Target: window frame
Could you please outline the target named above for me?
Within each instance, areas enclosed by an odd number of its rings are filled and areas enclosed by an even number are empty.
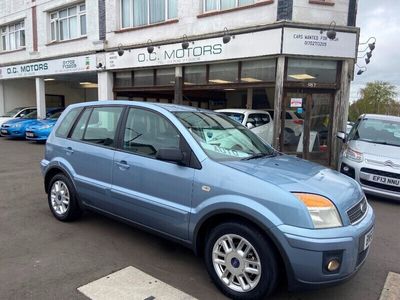
[[[164,20],[156,22],[151,23],[150,21],[151,15],[150,9],[151,7],[150,2],[151,4],[151,0],[146,0],[147,10],[146,23],[141,25],[134,25],[134,8],[133,10],[135,0],[128,0],[130,5],[128,6],[131,8],[129,14],[129,26],[124,27],[123,24],[123,6],[122,1],[124,0],[119,0],[119,18],[120,16],[119,24],[119,28],[120,30],[124,30],[133,28],[137,28],[155,25],[156,24],[161,24],[168,21],[178,19],[177,12],[176,10],[176,16],[174,17],[169,18],[170,13],[169,10],[169,1],[173,1],[171,0],[163,0],[165,9],[164,14]]]
[[[51,43],[58,42],[64,42],[81,38],[87,37],[87,6],[85,1],[73,5],[60,8],[48,12],[49,24],[49,39]],[[70,19],[76,17],[76,36],[71,39],[70,26]],[[67,23],[67,32],[68,38],[61,39],[61,29],[60,22],[65,20]],[[83,15],[85,18],[85,33],[82,35],[81,18]],[[76,8],[76,14],[69,16],[69,10],[75,8]],[[67,16],[64,17],[60,17],[60,11],[67,11]],[[84,6],[84,10],[80,10],[82,6]],[[54,38],[53,35],[53,25],[54,27]],[[55,14],[55,18],[51,17]],[[65,32],[64,35],[65,38]]]
[[[84,106],[78,116],[77,116],[66,137],[64,138],[70,141],[81,143],[97,147],[116,150],[120,142],[119,139],[120,138],[121,124],[124,119],[125,114],[127,110],[127,106],[119,104],[112,104],[108,105],[102,105]],[[115,130],[114,138],[114,142],[112,146],[109,146],[101,144],[97,144],[84,140],[83,138],[85,135],[88,123],[92,114],[92,113],[95,108],[107,108],[110,107],[123,107]],[[84,130],[82,135],[82,139],[72,139],[72,135],[79,121],[87,110],[91,110],[90,111],[88,118],[86,121]]]
[[[222,0],[217,0],[217,2],[216,9],[210,10],[206,10],[206,1],[208,0],[202,0],[202,12],[205,14],[215,12],[223,11],[232,10],[244,7],[251,6],[256,4],[261,3],[269,0],[253,0],[253,3],[246,4],[242,5],[239,5],[240,0],[235,0],[235,6],[230,8],[222,8]]]
[[[27,48],[26,47],[25,22],[25,19],[20,19],[20,20],[7,24],[0,26],[0,52],[15,51]],[[24,37],[23,40],[24,42],[22,46],[22,33]],[[20,26],[17,30],[16,27],[18,25]],[[4,37],[5,45],[3,39]],[[10,46],[13,44],[13,47]],[[13,41],[10,40],[13,39]]]

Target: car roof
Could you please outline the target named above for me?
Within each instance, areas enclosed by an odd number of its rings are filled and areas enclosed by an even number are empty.
[[[224,112],[241,113],[269,113],[265,110],[261,110],[249,109],[245,109],[233,108],[231,109],[219,109],[214,111],[219,112]]]
[[[200,108],[177,104],[145,102],[136,101],[120,100],[103,100],[99,101],[84,102],[70,105],[72,107],[86,107],[90,106],[109,105],[126,105],[138,107],[149,108],[161,108],[170,112],[207,112],[209,113],[213,111]]]
[[[398,116],[387,115],[377,114],[365,114],[361,116],[363,120],[364,119],[373,119],[380,120],[393,121],[400,122],[400,117]]]

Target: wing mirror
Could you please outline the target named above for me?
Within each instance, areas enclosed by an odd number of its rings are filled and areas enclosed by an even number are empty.
[[[184,158],[184,154],[183,153],[180,149],[176,148],[162,148],[158,150],[156,154],[156,158],[160,160],[173,162],[182,163],[183,163]]]
[[[251,123],[250,122],[246,124],[246,126],[248,129],[252,129],[256,127]]]
[[[345,142],[347,138],[347,134],[344,132],[340,131],[338,132],[337,133],[337,138],[341,139],[344,143]]]

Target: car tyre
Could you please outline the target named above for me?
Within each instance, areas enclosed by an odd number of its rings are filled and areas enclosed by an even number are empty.
[[[80,217],[82,213],[82,211],[78,204],[76,196],[76,192],[73,185],[71,181],[68,177],[63,174],[56,174],[51,180],[48,189],[47,193],[48,197],[48,203],[49,207],[55,218],[61,221],[65,222],[72,221]]]
[[[244,223],[234,222],[230,222],[221,224],[211,230],[206,238],[204,259],[208,273],[218,288],[227,296],[233,299],[261,299],[273,292],[279,281],[279,277],[278,259],[275,251],[263,233],[262,234],[258,228]]]

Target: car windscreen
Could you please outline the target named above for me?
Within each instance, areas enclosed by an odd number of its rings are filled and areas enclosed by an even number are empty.
[[[180,121],[189,131],[209,157],[217,161],[234,160],[240,160],[249,159],[254,157],[269,156],[275,155],[275,150],[261,140],[252,132],[244,126],[224,115],[204,112],[176,112],[175,114]]]
[[[396,146],[400,146],[400,122],[393,121],[389,120],[375,119],[371,119],[363,119],[359,124],[356,129],[351,132],[349,139],[353,140],[357,140],[374,143],[391,145]]]
[[[242,124],[242,123],[244,119],[244,115],[243,113],[227,112],[219,112],[227,116],[233,120]]]
[[[4,117],[14,117],[14,115],[16,115],[20,110],[21,112],[22,108],[16,108],[8,112],[1,116]]]
[[[48,117],[45,119],[51,119],[56,120],[61,116],[62,112],[63,111],[59,111],[55,113],[50,113]]]
[[[23,116],[23,117],[20,118],[24,119],[36,119],[37,117],[37,111],[35,110],[28,114]]]

